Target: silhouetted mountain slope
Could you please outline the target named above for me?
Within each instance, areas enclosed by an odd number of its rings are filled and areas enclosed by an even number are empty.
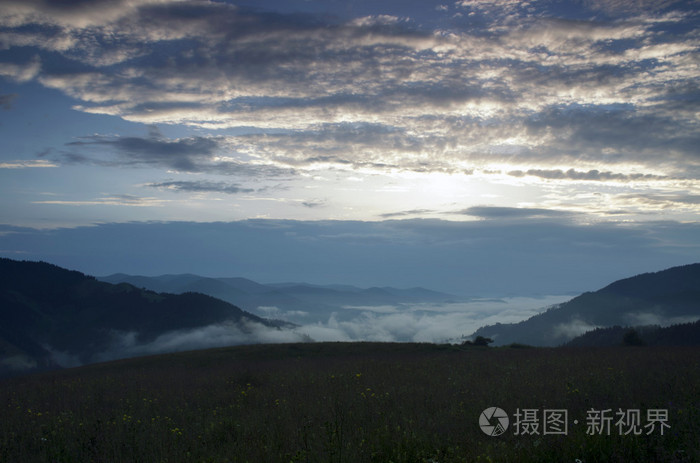
[[[189,292],[178,295],[139,289],[128,283],[112,284],[44,262],[16,261],[2,258],[0,262],[0,372],[13,369],[19,365],[34,365],[38,368],[48,368],[61,364],[86,363],[111,350],[114,356],[119,356],[115,349],[126,342],[129,346],[146,345],[166,333],[225,323],[244,331],[252,324],[273,328],[280,325],[246,312],[233,305],[205,294]]]
[[[588,292],[522,322],[514,324],[498,324],[481,328],[472,335],[492,338],[499,345],[514,343],[549,346],[558,345],[595,328],[615,326],[669,325],[700,320],[700,264],[691,264],[654,273],[648,273],[617,281],[596,292]]]
[[[655,325],[651,326],[633,327],[635,328],[617,326],[595,329],[573,339],[564,345],[571,347],[599,347],[625,345],[672,346],[695,346],[700,345],[700,320],[690,323],[678,324],[663,328]],[[629,336],[633,330],[641,343],[631,343]]]

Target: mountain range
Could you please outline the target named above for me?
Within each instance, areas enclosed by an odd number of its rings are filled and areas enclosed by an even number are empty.
[[[137,353],[148,353],[148,349],[139,351],[138,346],[147,346],[169,333],[218,324],[243,335],[261,327],[278,331],[292,324],[267,320],[247,312],[229,303],[201,293],[189,292],[177,295],[141,289],[129,284],[110,284],[76,271],[67,270],[48,263],[19,261],[0,258],[0,375],[22,370],[49,369],[62,366],[72,366]]]
[[[537,346],[556,346],[567,342],[578,336],[601,327],[656,326],[665,326],[688,323],[700,319],[700,264],[696,263],[672,268],[654,273],[648,273],[617,281],[597,291],[584,293],[566,302],[555,306],[544,312],[518,323],[489,325],[478,329],[472,336],[480,336],[492,339],[495,345],[519,343]]]
[[[372,326],[382,322],[396,323],[417,320],[418,328],[432,330],[424,324],[434,319],[455,320],[453,312],[436,312],[444,304],[452,310],[463,302],[450,295],[421,288],[403,289],[380,287],[364,289],[346,285],[315,285],[303,283],[262,284],[243,278],[212,278],[189,274],[151,277],[116,274],[100,279],[43,262],[29,262],[0,258],[0,376],[90,363],[126,357],[237,344],[312,341],[306,331],[311,327],[327,331],[332,323],[351,326],[354,317]],[[637,327],[637,333],[645,344],[700,344],[700,264],[692,264],[620,280],[594,292],[587,292],[518,323],[486,325],[470,335],[493,339],[495,345],[522,344],[537,346],[578,345],[582,346],[619,344],[629,327]],[[428,310],[415,318],[400,318],[417,306]],[[436,310],[433,318],[422,318],[431,310]],[[388,318],[378,318],[383,308]]]
[[[316,285],[305,283],[287,283],[263,284],[244,278],[213,278],[190,274],[166,275],[152,277],[121,274],[116,274],[98,278],[102,281],[112,283],[126,283],[154,291],[178,294],[189,292],[198,292],[227,301],[248,311],[271,317],[279,316],[288,321],[301,324],[320,321],[327,321],[330,313],[336,311],[338,320],[351,319],[367,307],[386,306],[400,306],[409,304],[432,303],[447,303],[465,299],[453,295],[434,291],[418,287],[406,289],[387,287],[360,288],[349,285]]]

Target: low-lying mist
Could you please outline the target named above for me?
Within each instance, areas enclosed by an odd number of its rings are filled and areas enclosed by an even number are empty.
[[[521,297],[498,299],[483,299],[466,302],[434,304],[430,303],[374,306],[346,306],[322,315],[296,310],[287,312],[276,307],[260,307],[255,311],[260,316],[288,321],[298,326],[287,328],[276,328],[249,321],[238,323],[223,322],[190,329],[169,331],[147,341],[139,340],[139,333],[111,331],[110,349],[95,354],[89,359],[82,361],[73,356],[50,349],[54,362],[67,368],[83,364],[146,355],[247,344],[266,343],[349,341],[414,342],[459,343],[481,326],[498,323],[514,323],[531,317],[551,306],[568,300],[570,296],[548,296],[539,298]]]

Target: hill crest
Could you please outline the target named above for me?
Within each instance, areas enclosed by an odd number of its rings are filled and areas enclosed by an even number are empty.
[[[247,334],[261,328],[276,330],[291,324],[267,320],[247,312],[234,305],[205,294],[190,291],[178,295],[142,289],[127,283],[111,284],[81,273],[44,262],[18,261],[2,258],[0,262],[0,375],[27,369],[46,369],[64,366],[72,366],[112,358],[157,352],[159,347],[172,351],[188,347],[177,343],[172,333],[182,333],[181,339],[206,334],[198,331],[207,330],[211,336],[215,327],[220,341],[230,341],[237,338],[244,343]],[[212,338],[210,345],[217,346],[217,338]]]
[[[650,273],[646,273],[616,281],[597,291],[584,293],[545,312],[541,313],[519,323],[489,325],[478,329],[471,337],[481,336],[493,339],[497,345],[520,343],[539,346],[554,346],[559,345],[587,332],[602,327],[656,325],[665,326],[693,322],[700,319],[700,262]]]

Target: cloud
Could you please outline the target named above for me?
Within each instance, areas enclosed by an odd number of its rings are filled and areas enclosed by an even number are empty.
[[[553,329],[553,338],[562,338],[568,340],[574,338],[594,329],[599,328],[599,326],[588,323],[579,319],[572,319],[570,322],[558,324]]]
[[[108,23],[132,13],[139,3],[131,0],[98,0],[94,1],[82,0],[69,0],[58,2],[47,0],[7,0],[3,1],[4,15],[3,24],[17,26],[29,23],[36,23],[50,25],[59,25],[77,29]],[[162,1],[156,0],[139,2],[144,6],[150,3],[166,3]]]
[[[539,298],[506,298],[498,300],[476,300],[468,302],[440,304],[409,304],[398,306],[344,307],[342,313],[336,312],[324,319],[295,328],[295,332],[308,334],[312,339],[319,341],[357,341],[457,343],[482,326],[497,323],[516,323],[539,313],[552,304],[568,300],[567,296],[551,296]]]
[[[190,329],[177,330],[164,333],[149,342],[138,342],[138,332],[112,332],[112,345],[106,351],[93,355],[92,361],[106,361],[115,359],[146,355],[221,347],[234,345],[279,342],[299,342],[304,340],[303,336],[292,330],[281,330],[269,327],[253,322],[249,322],[241,324],[224,322],[216,324]]]
[[[160,334],[154,340],[140,341],[139,333],[135,331],[126,332],[113,330],[108,333],[109,345],[104,351],[94,353],[88,358],[82,358],[67,352],[58,351],[47,345],[43,347],[50,353],[52,361],[64,368],[75,367],[87,363],[101,362],[133,357],[246,344],[300,342],[309,340],[304,334],[291,329],[276,329],[253,322],[236,323],[225,321],[220,323],[189,329],[174,330]],[[26,359],[19,357],[13,357],[1,360],[1,364],[14,369],[28,369],[34,366]]]
[[[552,107],[528,119],[526,125],[528,133],[551,138],[546,147],[539,150],[556,152],[573,157],[594,159],[604,157],[606,152],[614,153],[618,158],[629,158],[639,162],[650,162],[664,152],[670,158],[670,163],[682,156],[690,161],[697,159],[697,152],[695,148],[700,141],[700,133],[687,121],[680,121],[664,115],[659,115],[622,108],[599,111],[594,108],[578,107]]]
[[[696,316],[682,316],[670,317],[657,313],[648,312],[646,313],[629,313],[625,315],[625,319],[630,326],[644,326],[655,325],[663,327],[667,327],[672,325],[688,323],[692,323],[700,319],[700,315]]]
[[[575,54],[597,52],[595,48],[590,47],[599,42],[639,38],[645,34],[646,29],[644,24],[636,22],[602,22],[586,20],[577,20],[557,18],[548,18],[532,23],[529,27],[517,28],[508,35],[508,39],[518,43],[520,48],[526,47],[530,48],[541,47],[551,52],[555,52],[565,56]]]
[[[676,208],[682,205],[691,206],[700,205],[700,194],[652,193],[648,194],[625,194],[619,195],[619,199],[634,204],[638,204],[652,207],[656,209]]]
[[[36,360],[30,357],[20,354],[9,356],[0,358],[0,367],[6,368],[10,370],[17,371],[31,370],[36,368],[38,366]]]
[[[363,312],[368,312],[380,314],[395,313],[399,311],[398,307],[390,305],[386,305],[382,306],[343,306],[342,308],[347,310],[351,310]]]
[[[261,160],[271,176],[273,165],[281,169],[313,167],[386,170],[396,168],[421,172],[453,172],[491,163],[509,162],[511,172],[537,171],[542,179],[562,170],[561,181],[590,179],[639,180],[635,175],[667,175],[684,171],[697,158],[698,132],[694,121],[698,97],[697,68],[692,56],[699,49],[695,36],[682,30],[693,24],[693,12],[680,3],[628,12],[639,2],[581,2],[566,13],[545,2],[472,0],[437,6],[459,9],[465,16],[444,29],[421,27],[416,19],[389,15],[347,17],[273,13],[214,2],[166,1],[122,2],[9,2],[3,19],[5,48],[25,50],[24,61],[1,64],[0,74],[25,81],[35,79],[76,99],[76,110],[97,114],[108,114],[138,123],[184,124],[203,129],[250,128],[249,133],[227,138],[228,147]],[[169,141],[135,137],[84,139],[71,147],[106,147],[123,154],[123,161],[161,166],[187,172],[236,171],[242,164],[209,162],[214,152],[220,152],[225,140],[204,136]],[[631,161],[654,172],[628,172],[614,167]],[[70,152],[65,159],[84,160],[85,154]],[[42,60],[46,52],[54,53],[52,61]],[[663,154],[666,159],[661,165],[655,161]]]
[[[585,0],[586,5],[595,10],[601,10],[613,14],[618,13],[636,13],[663,10],[677,3],[677,0]]]
[[[508,15],[520,8],[526,8],[530,5],[530,1],[514,0],[504,0],[500,1],[488,0],[458,0],[454,5],[458,8],[470,10],[484,14],[494,15],[499,16],[503,14]]]
[[[110,347],[92,357],[90,361],[103,361],[136,356],[246,344],[318,341],[358,341],[458,343],[481,327],[498,323],[516,323],[529,318],[567,300],[571,296],[548,296],[535,298],[525,297],[494,299],[478,299],[465,302],[437,304],[424,303],[393,306],[345,307],[339,311],[312,315],[306,312],[280,310],[276,307],[258,307],[257,311],[266,316],[279,319],[307,319],[303,325],[287,329],[278,329],[251,322],[239,324],[226,321],[196,328],[169,331],[147,341],[140,341],[138,332],[110,331]],[[669,318],[651,314],[628,314],[630,325],[668,325],[691,322],[698,318],[678,317]],[[552,334],[555,338],[570,339],[599,327],[578,319],[555,326]],[[51,353],[53,360],[64,367],[77,366],[81,363],[78,357],[46,347]],[[32,368],[30,361],[18,356],[2,360],[3,364],[15,369]]]
[[[399,12],[386,10],[381,13],[323,6],[331,14],[283,13],[216,2],[173,1],[55,2],[7,2],[0,24],[0,48],[4,48],[0,72],[6,78],[56,90],[72,100],[74,110],[91,115],[109,115],[132,123],[168,125],[168,133],[187,134],[170,138],[154,132],[146,136],[96,135],[86,128],[86,136],[53,151],[52,163],[169,170],[149,181],[151,186],[183,192],[240,193],[267,179],[292,181],[294,198],[266,197],[267,203],[286,201],[288,217],[359,217],[360,200],[338,187],[352,173],[367,179],[365,192],[392,182],[408,189],[415,185],[413,173],[431,182],[434,173],[468,176],[464,185],[487,185],[490,197],[517,184],[525,194],[519,205],[536,209],[552,207],[602,215],[629,205],[619,193],[658,193],[678,197],[699,194],[691,183],[699,178],[697,110],[700,93],[697,63],[696,11],[685,1],[638,9],[639,2],[580,1],[564,9],[557,1],[507,1],[475,0],[426,5],[418,2]],[[386,194],[363,217],[395,218],[453,210],[483,201],[475,198],[462,205],[431,197],[409,207],[386,206]],[[210,178],[191,184],[189,178],[172,178],[173,172],[234,176],[230,183]],[[312,196],[298,192],[310,178],[325,181]],[[252,211],[242,204],[241,214],[279,216],[279,207]],[[687,219],[692,210],[685,208],[671,217]],[[511,196],[495,203],[513,205]],[[650,212],[641,206],[628,214]],[[605,192],[592,191],[606,181]]]
[[[662,180],[667,179],[669,177],[650,174],[644,174],[640,173],[632,174],[627,174],[596,170],[580,171],[574,169],[570,169],[566,171],[559,169],[530,169],[524,172],[518,170],[508,172],[508,175],[516,177],[532,176],[550,180],[571,180],[594,181],[618,181],[627,182],[631,181]]]
[[[244,188],[238,185],[222,182],[198,181],[168,181],[164,182],[145,184],[149,187],[175,191],[196,192],[216,192],[230,194],[247,193],[254,192],[254,189]]]
[[[0,162],[0,169],[14,169],[37,168],[45,168],[58,167],[58,165],[52,162],[44,160],[16,160],[12,161]]]
[[[26,82],[32,80],[39,74],[41,67],[40,59],[35,55],[29,62],[23,63],[18,63],[0,62],[0,76],[6,77],[19,82]]]
[[[152,126],[147,137],[131,137],[95,135],[65,144],[66,149],[56,156],[56,161],[68,164],[90,164],[115,167],[159,167],[187,173],[207,173],[265,178],[289,176],[294,173],[293,169],[278,167],[264,162],[243,160],[227,137],[190,137],[174,139],[165,138]],[[163,182],[150,185],[182,191],[202,191],[206,189],[232,193],[246,191],[235,191],[236,187],[220,183],[202,181],[204,182]]]
[[[327,202],[324,200],[312,200],[308,201],[304,201],[301,203],[304,207],[309,208],[316,208],[323,207],[327,205]]]
[[[210,159],[219,147],[219,141],[213,138],[195,137],[173,140],[166,140],[154,137],[145,138],[137,137],[112,137],[95,136],[67,144],[68,147],[75,148],[110,148],[120,155],[135,163],[164,165],[187,172],[198,172],[198,159]]]
[[[33,201],[33,204],[48,204],[57,205],[80,206],[118,206],[141,207],[146,207],[161,206],[166,200],[150,197],[142,197],[126,194],[117,194],[90,200],[53,200]]]
[[[561,218],[571,216],[571,212],[552,209],[534,208],[497,207],[494,206],[474,206],[459,212],[463,214],[486,219],[512,219],[553,218]]]
[[[275,306],[259,306],[254,310],[257,312],[263,317],[270,319],[278,319],[296,323],[309,317],[310,313],[306,311],[296,310],[282,310]]]
[[[421,216],[427,214],[432,214],[437,212],[437,211],[425,209],[414,209],[412,210],[400,211],[388,213],[381,214],[380,217],[384,219],[388,219],[393,218],[411,216]]]

